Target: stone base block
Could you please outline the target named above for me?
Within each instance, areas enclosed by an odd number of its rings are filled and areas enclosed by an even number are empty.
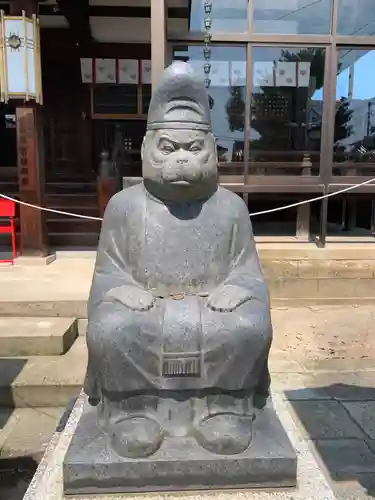
[[[213,454],[203,449],[190,437],[167,437],[158,452],[147,459],[125,459],[117,455],[109,446],[106,435],[97,424],[96,409],[91,407],[86,403],[83,413],[64,460],[63,471],[64,491],[66,495],[71,495],[191,490],[290,487],[296,486],[297,468],[296,454],[272,406],[266,407],[254,422],[252,445],[245,453],[232,456],[222,456]]]

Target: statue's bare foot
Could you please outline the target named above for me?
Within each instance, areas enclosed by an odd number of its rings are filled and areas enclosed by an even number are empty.
[[[206,418],[199,423],[195,428],[195,438],[200,445],[207,450],[216,454],[225,455],[234,455],[244,452],[250,446],[252,437],[252,418],[248,416],[244,416],[231,414],[217,414]]]
[[[113,449],[122,457],[133,458],[141,458],[149,456],[155,453],[161,446],[164,436],[161,426],[154,420],[145,416],[138,416],[127,417],[117,421],[111,428],[111,441]]]

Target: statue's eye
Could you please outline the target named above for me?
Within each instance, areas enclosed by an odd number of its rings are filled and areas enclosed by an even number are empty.
[[[202,148],[201,146],[197,144],[194,144],[188,149],[192,152],[199,152],[203,149]]]
[[[174,152],[174,148],[173,145],[167,143],[163,143],[160,147],[160,149],[163,153],[168,154],[169,154]]]

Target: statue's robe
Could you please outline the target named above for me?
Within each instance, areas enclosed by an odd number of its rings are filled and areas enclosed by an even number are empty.
[[[88,306],[88,322],[87,338],[89,358],[85,389],[92,401],[101,399],[104,393],[115,399],[124,394],[145,394],[149,391],[203,389],[260,393],[267,397],[269,384],[267,360],[272,337],[268,291],[260,267],[247,208],[240,197],[221,187],[205,202],[196,201],[186,205],[168,205],[151,196],[142,183],[117,193],[111,200],[105,212]],[[235,285],[249,291],[252,298],[231,312],[214,311],[207,307],[207,297],[221,285]],[[148,311],[134,311],[119,302],[108,299],[107,292],[123,285],[129,285],[150,291],[156,298],[154,306]],[[178,351],[182,356],[192,352],[201,357],[200,372],[188,377],[168,376],[168,369],[173,370],[174,365],[163,364],[163,355]],[[181,293],[182,300],[174,300],[169,296]]]

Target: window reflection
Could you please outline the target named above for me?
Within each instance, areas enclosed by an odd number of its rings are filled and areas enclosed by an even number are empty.
[[[328,34],[330,30],[332,0],[253,0],[253,28],[256,33],[289,34]]]
[[[333,155],[334,159],[334,166],[333,175],[373,175],[375,171],[375,95],[374,86],[375,50],[359,50],[343,49],[339,51],[336,92],[335,138]]]
[[[212,0],[212,10],[211,14],[212,24],[212,31],[217,32],[228,32],[239,33],[247,31],[247,12],[248,0],[232,0],[229,2],[226,0]],[[204,31],[204,0],[191,0],[190,27],[190,31],[197,32]]]
[[[210,103],[213,133],[216,139],[221,175],[232,174],[243,175],[244,150],[245,105],[246,87],[246,47],[227,47],[211,46],[211,57],[209,62],[211,69],[209,77],[211,81],[208,91]],[[190,46],[175,51],[174,58],[189,62],[202,77],[202,81],[205,77],[204,68],[205,61],[202,46]]]
[[[318,48],[286,48],[254,47],[253,52],[253,80],[250,125],[250,174],[267,175],[319,175],[323,103],[323,92],[325,50]]]
[[[375,34],[375,4],[374,0],[356,0],[354,3],[353,0],[339,0],[337,27],[337,34],[342,35],[369,36]]]

